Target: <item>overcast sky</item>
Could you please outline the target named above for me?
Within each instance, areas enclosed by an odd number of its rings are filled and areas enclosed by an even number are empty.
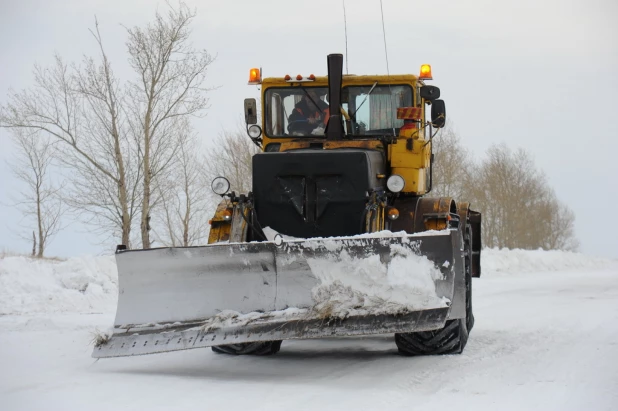
[[[504,141],[513,148],[522,147],[531,152],[560,198],[576,212],[576,231],[584,253],[618,258],[618,236],[616,229],[618,202],[618,0],[473,0],[431,1],[383,0],[390,73],[417,73],[421,63],[432,63],[434,81],[446,102],[448,116],[466,147],[480,159],[491,144]],[[243,98],[258,96],[255,86],[246,86],[249,68],[261,66],[266,77],[290,74],[326,74],[326,54],[345,51],[342,1],[336,0],[293,1],[204,0],[187,2],[197,8],[192,43],[218,57],[209,70],[210,106],[207,116],[194,123],[202,139],[209,141],[225,128],[234,128],[242,116]],[[138,0],[0,0],[0,104],[6,103],[9,88],[18,90],[31,86],[33,64],[49,64],[55,51],[69,61],[79,61],[84,54],[95,55],[95,44],[88,31],[97,15],[106,47],[118,76],[126,79],[130,77],[125,50],[125,26],[141,25],[151,19],[157,6],[164,10],[165,2]],[[346,0],[349,72],[355,74],[387,73],[379,0]],[[0,231],[0,249],[25,252],[30,245],[15,233],[20,216],[7,203],[15,185],[5,162],[13,153],[6,130],[0,130]],[[48,253],[63,256],[103,252],[99,240],[84,227],[74,223],[56,238]]]

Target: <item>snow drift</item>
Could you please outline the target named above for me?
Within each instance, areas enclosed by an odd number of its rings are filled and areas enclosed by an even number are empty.
[[[118,289],[116,264],[113,256],[88,256],[71,258],[65,261],[39,260],[26,257],[7,257],[0,259],[0,315],[45,312],[111,312],[115,310]],[[483,251],[482,263],[483,277],[531,272],[563,271],[589,269],[604,269],[617,261],[588,256],[577,253],[559,251],[487,249]]]
[[[0,259],[0,315],[45,312],[77,312],[88,313],[114,310],[118,293],[116,264],[113,256],[92,256],[71,258],[65,261],[41,260],[19,256]]]
[[[513,274],[537,272],[570,271],[589,269],[603,269],[617,263],[618,261],[614,260],[590,256],[579,253],[556,250],[547,251],[543,250],[501,249],[483,249],[481,258],[482,276],[488,275],[505,274]]]

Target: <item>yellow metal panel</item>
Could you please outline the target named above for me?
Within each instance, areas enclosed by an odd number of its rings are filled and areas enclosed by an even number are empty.
[[[406,183],[403,192],[410,193],[424,194],[426,191],[426,180],[427,170],[430,166],[431,146],[423,139],[412,139],[412,150],[409,150],[408,139],[400,138],[396,144],[389,145],[389,157],[393,174],[399,174],[405,179]]]
[[[397,143],[389,145],[389,155],[392,167],[426,168],[429,167],[430,161],[430,146],[425,144],[425,140],[412,140],[412,150],[408,150],[408,144],[407,139],[398,139]]]
[[[426,170],[422,169],[393,167],[392,170],[392,174],[396,174],[402,176],[405,181],[405,186],[402,192],[409,193],[413,193],[424,194],[426,190]]]
[[[222,241],[228,241],[230,237],[231,224],[231,220],[225,220],[223,213],[227,210],[231,210],[231,204],[226,200],[222,200],[219,204],[212,219],[210,221],[211,226],[209,234],[208,243],[209,244]]]
[[[370,86],[377,81],[380,84],[388,84],[392,85],[401,84],[407,84],[415,86],[418,80],[417,76],[409,74],[398,74],[396,75],[343,75],[342,83],[342,87],[353,85],[368,85]],[[262,85],[264,89],[268,87],[276,87],[297,86],[301,84],[306,87],[324,87],[328,86],[328,76],[317,76],[315,81],[305,82],[289,82],[284,80],[284,76],[275,78],[275,77],[264,78],[262,81]]]
[[[208,239],[208,244],[210,244],[225,241],[229,241],[230,235],[231,223],[228,222],[212,221]]]

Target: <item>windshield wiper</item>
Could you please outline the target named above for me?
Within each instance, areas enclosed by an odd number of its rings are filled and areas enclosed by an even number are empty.
[[[320,112],[320,113],[324,113],[324,112],[313,99],[309,94],[305,87],[301,87],[303,86],[299,87],[301,88],[309,99]]]
[[[368,92],[363,100],[360,104],[352,114],[350,114],[350,117],[355,121],[356,121],[356,117],[355,116],[358,111],[362,106],[365,102],[369,96],[375,88],[377,86],[378,82],[376,81]]]

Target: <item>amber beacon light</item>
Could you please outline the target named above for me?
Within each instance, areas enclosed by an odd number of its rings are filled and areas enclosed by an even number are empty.
[[[420,71],[420,75],[419,78],[423,80],[432,80],[431,66],[428,64],[423,64],[421,67]]]
[[[250,71],[248,84],[260,84],[261,82],[261,69],[257,68],[251,68]]]

